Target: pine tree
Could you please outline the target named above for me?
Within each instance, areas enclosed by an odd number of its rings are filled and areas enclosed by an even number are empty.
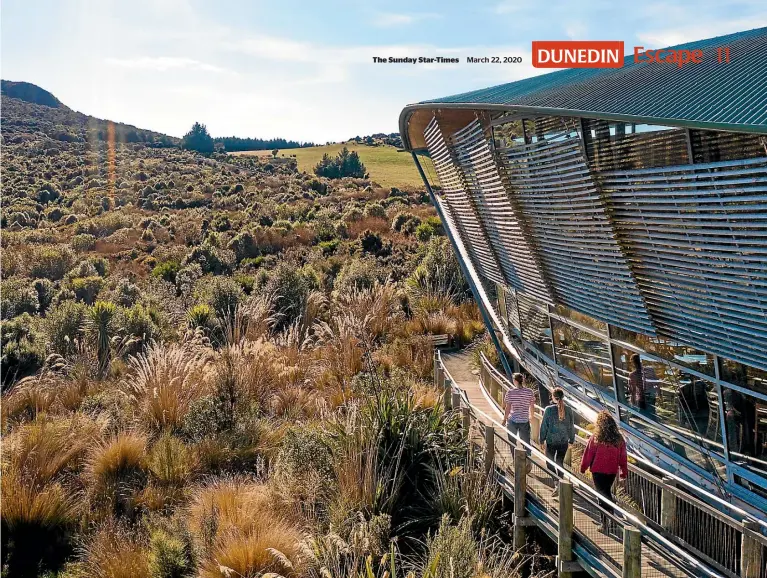
[[[182,138],[182,148],[195,151],[206,154],[214,152],[214,142],[205,125],[198,122],[195,122],[190,131]]]

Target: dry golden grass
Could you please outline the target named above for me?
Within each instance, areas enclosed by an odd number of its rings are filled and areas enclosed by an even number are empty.
[[[41,532],[51,532],[60,531],[63,527],[74,525],[78,520],[80,509],[80,503],[76,494],[56,482],[40,487],[30,483],[18,466],[16,464],[3,468],[0,484],[2,495],[2,522],[12,537],[17,528],[35,528]]]
[[[91,578],[150,578],[149,561],[149,554],[146,545],[140,540],[135,531],[110,521],[98,529],[84,549],[83,556],[83,561],[79,570],[81,576]]]
[[[120,432],[115,436],[96,445],[91,451],[87,459],[84,473],[89,484],[89,489],[97,499],[115,500],[126,496],[117,496],[117,492],[123,492],[125,487],[140,483],[146,471],[146,457],[147,439],[143,434],[136,432]]]
[[[131,376],[125,381],[125,389],[132,393],[147,426],[153,429],[162,430],[166,429],[175,430],[181,427],[184,418],[191,404],[205,394],[210,360],[210,351],[186,345],[172,344],[154,344],[146,352],[130,359],[129,363],[133,371]]]
[[[198,489],[192,499],[188,513],[189,526],[203,554],[199,576],[206,578],[223,578],[231,568],[234,576],[256,577],[265,572],[276,572],[285,576],[292,576],[297,573],[299,561],[299,544],[303,536],[284,514],[274,509],[274,500],[266,486],[238,478],[220,480]]]
[[[88,449],[101,438],[106,426],[105,419],[95,420],[81,414],[75,414],[65,417],[49,417],[41,414],[36,420],[21,426],[5,438],[3,452],[5,461],[10,467],[24,475],[25,483],[34,487],[41,487],[67,471],[76,472],[80,467]]]

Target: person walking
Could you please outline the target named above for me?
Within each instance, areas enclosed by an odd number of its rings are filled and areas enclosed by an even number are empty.
[[[640,355],[636,353],[629,358],[634,369],[629,375],[628,387],[631,404],[641,410],[647,410],[646,389],[646,382]]]
[[[590,469],[595,488],[599,494],[613,503],[612,487],[618,474],[624,480],[628,474],[627,450],[625,441],[614,419],[608,411],[601,411],[597,417],[595,431],[589,439],[581,463],[580,470],[582,474]],[[609,525],[609,518],[601,512],[601,523],[598,530],[607,532]],[[600,499],[599,503],[603,510],[609,514],[613,514],[613,508],[609,503]]]
[[[513,387],[507,391],[504,397],[504,421],[509,432],[509,440],[515,445],[517,435],[529,446],[531,438],[531,428],[530,423],[534,413],[535,401],[535,395],[531,389],[524,387],[524,381],[521,373],[514,373],[513,378]],[[526,447],[527,455],[530,456],[530,450]],[[532,467],[528,461],[528,470]]]
[[[564,399],[564,391],[560,388],[555,388],[552,393],[553,403],[545,409],[540,427],[539,438],[541,444],[545,444],[545,452],[548,459],[554,462],[564,469],[564,461],[569,445],[574,443],[575,437],[575,430],[572,410],[566,406]],[[557,470],[550,464],[549,468],[556,476]],[[556,483],[552,495],[557,495],[558,491]]]

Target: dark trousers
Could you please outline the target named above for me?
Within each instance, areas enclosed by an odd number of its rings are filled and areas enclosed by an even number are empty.
[[[551,460],[564,469],[564,459],[568,448],[568,444],[562,445],[553,445],[546,442],[546,457]],[[550,463],[547,468],[553,473],[557,473],[557,471]]]
[[[615,481],[617,474],[605,474],[592,472],[592,477],[595,488],[600,495],[613,502],[612,487]],[[600,499],[599,504],[604,510],[610,514],[614,512],[613,506]],[[603,524],[609,520],[602,514],[601,516]]]
[[[515,435],[518,435],[525,443],[530,444],[531,436],[531,428],[529,422],[522,422],[520,423],[509,420],[507,423],[507,427],[509,431],[509,439],[513,446],[516,445],[516,440]],[[528,456],[530,455],[530,449],[525,448]]]

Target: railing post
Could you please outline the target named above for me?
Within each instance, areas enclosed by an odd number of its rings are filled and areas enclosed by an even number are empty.
[[[565,480],[560,480],[558,485],[559,497],[558,540],[557,570],[559,578],[571,578],[573,574],[572,570],[573,552],[572,544],[573,526],[573,487],[572,482]]]
[[[764,563],[767,561],[762,560],[762,546],[759,540],[750,534],[759,532],[759,527],[757,523],[753,521],[743,520],[743,530],[741,544],[741,569],[740,574],[741,578],[760,578],[760,573]]]
[[[514,519],[513,546],[515,550],[519,551],[526,545],[526,528],[527,516],[526,507],[527,465],[527,456],[525,448],[515,448],[514,449]]]
[[[488,372],[488,376],[490,384],[490,389],[491,397],[494,402],[498,403],[499,384],[496,378]]]
[[[660,522],[663,529],[668,532],[673,532],[675,526],[677,501],[675,493],[667,486],[674,487],[674,479],[665,476],[662,480],[664,485],[661,488],[661,503]]]
[[[461,408],[461,397],[460,393],[456,392],[452,392],[452,396],[451,403],[452,409],[457,410]]]
[[[462,407],[463,423],[463,427],[467,434],[470,430],[471,424],[471,418],[470,409],[467,405]]]
[[[434,351],[433,368],[433,374],[434,384],[435,388],[439,388],[441,383],[440,380],[442,370],[440,362],[439,354],[437,350]]]
[[[495,437],[494,425],[485,425],[485,444],[484,467],[485,474],[490,475],[493,470],[495,455],[495,445],[494,441]]]
[[[624,527],[623,542],[623,565],[622,578],[641,578],[641,534],[640,530],[628,525]]]
[[[451,383],[449,379],[443,376],[443,403],[445,411],[450,411],[452,408],[452,390]]]

